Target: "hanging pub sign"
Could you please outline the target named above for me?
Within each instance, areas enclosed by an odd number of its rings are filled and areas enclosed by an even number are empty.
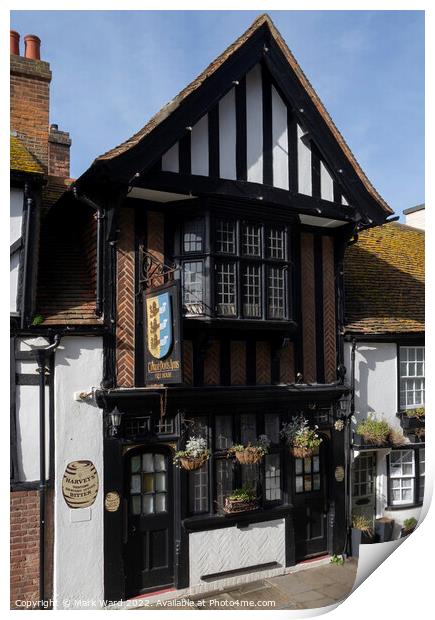
[[[145,299],[144,307],[145,315],[145,332],[144,336],[145,348],[145,380],[147,384],[165,384],[182,383],[181,341],[180,326],[179,295],[179,287],[177,282],[163,285],[144,295]]]

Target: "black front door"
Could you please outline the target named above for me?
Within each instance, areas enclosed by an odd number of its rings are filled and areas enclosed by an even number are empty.
[[[327,512],[328,511],[326,465],[327,440],[323,439],[318,454],[304,458],[293,458],[292,468],[295,544],[296,561],[327,553]]]
[[[173,584],[173,521],[172,498],[172,462],[168,449],[158,446],[130,450],[125,457],[126,488],[126,538],[124,563],[126,576],[126,595],[130,597],[152,589],[157,589]]]

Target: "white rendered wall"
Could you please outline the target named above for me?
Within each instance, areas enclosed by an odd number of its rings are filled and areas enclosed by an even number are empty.
[[[219,101],[219,159],[220,177],[227,179],[234,180],[237,178],[236,169],[236,118],[235,95],[234,87]]]
[[[289,188],[288,138],[287,117],[287,107],[272,84],[272,142],[273,148],[272,152],[273,162],[273,186],[288,190]],[[292,153],[292,157],[296,157],[296,153]]]
[[[20,252],[18,251],[10,256],[10,312],[15,312],[18,310],[17,305],[18,281],[19,277],[19,266]]]
[[[162,157],[162,170],[165,171],[177,173],[179,172],[179,144],[177,141]]]
[[[261,67],[258,63],[246,74],[246,115],[247,137],[247,180],[250,182],[263,183],[263,109],[262,78]]]
[[[298,191],[299,193],[311,196],[312,194],[312,173],[311,152],[311,148],[302,139],[305,132],[298,124],[297,129],[297,145],[298,155],[297,153],[298,161]]]
[[[400,422],[396,415],[398,410],[397,397],[397,347],[395,343],[357,343],[355,358],[355,416],[358,421],[365,419],[368,413],[376,414],[380,417],[385,418],[391,426],[400,429]],[[346,342],[344,347],[345,363],[347,371],[347,380],[350,381],[351,375],[351,344]]]
[[[209,155],[208,132],[208,115],[206,114],[193,126],[191,136],[191,172],[193,175],[208,176],[209,172]]]
[[[201,576],[272,562],[277,562],[281,567],[285,567],[285,523],[283,518],[276,520],[253,524],[245,528],[230,527],[192,533],[189,536],[190,578],[190,587],[205,583],[210,590],[211,582],[201,581]],[[226,585],[226,579],[218,579],[219,587]]]
[[[55,608],[60,609],[67,608],[66,600],[102,600],[104,591],[103,522],[103,429],[102,411],[92,402],[73,401],[74,391],[87,391],[101,384],[103,369],[103,345],[101,337],[68,337],[62,339],[55,358],[55,496],[54,591]],[[67,463],[78,460],[90,460],[95,465],[99,479],[99,490],[95,502],[89,509],[70,509],[65,502],[62,493],[62,479]]]
[[[10,193],[10,245],[20,238],[21,234],[22,224],[23,202],[23,190],[14,188],[11,188]]]
[[[412,227],[420,229],[425,230],[425,208],[405,215],[405,224]]]
[[[16,385],[16,401],[15,414],[17,439],[18,481],[34,482],[40,479],[39,464],[39,385]],[[49,343],[45,338],[25,338],[17,343],[17,351],[27,351],[39,347],[46,347]],[[45,422],[46,434],[46,474],[49,475],[49,435],[50,431],[49,410],[49,387],[46,386],[45,394],[46,416]],[[19,374],[30,374],[38,377],[36,361],[31,360],[17,361],[15,370]]]

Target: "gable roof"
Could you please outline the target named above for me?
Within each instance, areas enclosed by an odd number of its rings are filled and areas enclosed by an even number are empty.
[[[18,136],[10,135],[10,171],[33,173],[40,174],[44,174],[44,169],[31,152],[27,148],[19,138]]]
[[[251,26],[195,79],[148,121],[148,123],[126,141],[96,158],[90,170],[101,164],[112,162],[121,156],[127,154],[138,145],[158,127],[194,93],[204,84],[254,36],[262,29],[271,35],[271,39],[277,44],[288,65],[296,76],[299,82],[325,123],[346,159],[368,193],[385,214],[392,214],[392,210],[380,195],[366,176],[323,104],[282,37],[267,14],[263,14],[256,19]],[[172,144],[166,144],[167,149]]]
[[[420,333],[425,330],[424,303],[424,248],[425,236],[424,231],[398,223],[389,223],[359,233],[357,243],[348,247],[345,256],[345,307],[346,331],[352,333],[375,334],[389,334]]]

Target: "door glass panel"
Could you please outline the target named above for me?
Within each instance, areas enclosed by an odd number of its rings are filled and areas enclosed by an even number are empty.
[[[314,456],[313,459],[313,472],[315,472],[315,473],[320,471],[320,463],[319,456]]]
[[[300,493],[303,492],[303,477],[301,476],[297,476],[296,479],[295,490],[296,488],[296,493]]]
[[[148,473],[144,473],[146,474],[143,474],[143,492],[146,493],[152,493],[154,490],[154,478],[153,474]]]
[[[141,461],[140,456],[133,456],[131,460],[131,469],[132,473],[135,473],[140,472]]]
[[[133,515],[139,515],[141,512],[141,497],[140,495],[136,495],[131,497],[131,511]]]
[[[144,472],[152,472],[154,468],[153,467],[153,455],[149,453],[145,453],[147,454],[143,454],[142,461],[142,468]]]
[[[166,493],[157,493],[156,496],[156,511],[157,513],[166,511]]]
[[[295,462],[295,468],[296,474],[301,474],[302,472],[302,460],[300,459],[296,459]]]
[[[304,478],[304,491],[306,492],[310,492],[312,489],[312,485],[311,476],[307,475],[305,475]]]
[[[304,472],[306,473],[310,473],[311,471],[311,459],[310,457],[306,457],[305,459],[304,457]]]
[[[315,474],[313,477],[313,489],[316,490],[320,490],[320,474]]]
[[[143,498],[143,514],[147,515],[148,514],[152,514],[154,511],[154,496],[152,495],[144,495]]]
[[[154,457],[154,467],[155,471],[165,471],[166,469],[166,460],[164,455],[162,454],[155,454]]]
[[[141,491],[141,476],[139,475],[132,475],[131,477],[130,492],[133,493],[140,493]]]
[[[156,491],[166,491],[166,474],[164,473],[157,473],[155,476],[155,483]]]

